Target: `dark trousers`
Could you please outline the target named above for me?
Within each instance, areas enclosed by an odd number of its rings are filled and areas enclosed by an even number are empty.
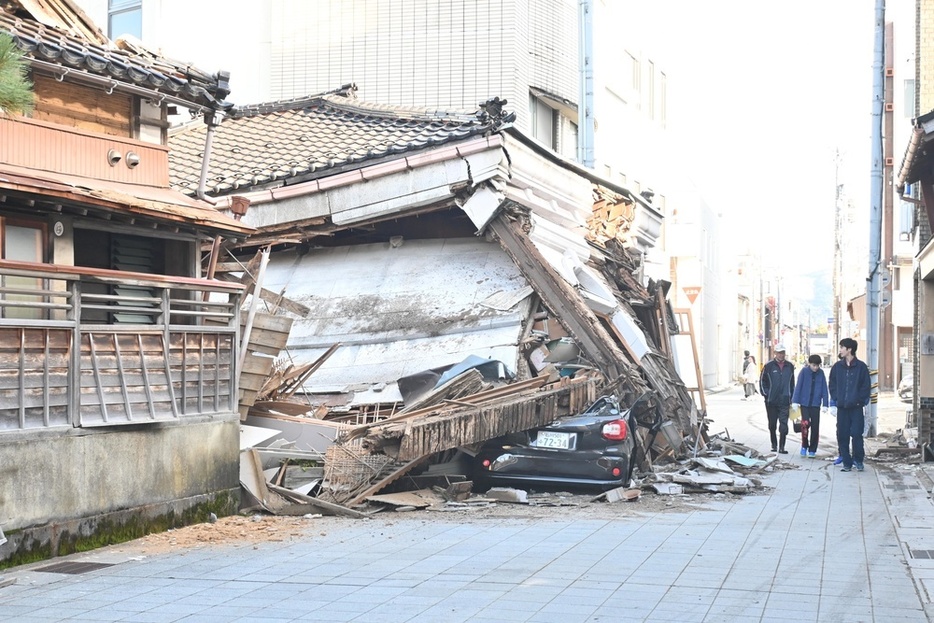
[[[816,452],[819,441],[820,407],[813,407],[801,406],[802,422],[802,447],[807,448],[809,452]]]
[[[766,403],[766,407],[768,419],[768,424],[772,448],[784,449],[786,439],[788,431],[789,404]],[[780,437],[779,441],[776,438],[776,426]]]
[[[863,441],[864,421],[863,407],[837,408],[837,439],[841,458],[845,467],[852,467],[854,463],[862,464],[864,460],[864,445]],[[851,441],[852,443],[852,454],[851,451]]]

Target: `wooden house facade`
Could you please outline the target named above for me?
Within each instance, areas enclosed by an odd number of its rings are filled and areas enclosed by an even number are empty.
[[[201,251],[213,237],[242,238],[251,230],[207,204],[170,189],[166,135],[170,105],[209,115],[224,107],[225,75],[210,75],[157,56],[108,41],[69,0],[43,4],[0,0],[0,32],[11,36],[27,62],[36,106],[27,116],[0,113],[0,466],[0,526],[8,541],[0,546],[0,566],[38,559],[124,539],[236,509],[238,497],[237,367],[240,286],[202,278]]]

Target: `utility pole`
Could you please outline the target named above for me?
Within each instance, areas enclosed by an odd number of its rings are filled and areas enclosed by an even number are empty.
[[[834,212],[835,216],[834,229],[834,254],[832,279],[833,297],[833,331],[829,337],[832,339],[831,352],[836,352],[839,341],[842,337],[840,333],[840,312],[842,301],[841,284],[842,260],[842,187],[839,181],[840,154],[838,149],[835,155],[835,197]]]
[[[879,345],[881,289],[881,247],[883,187],[883,153],[882,132],[884,93],[884,24],[885,4],[884,0],[876,0],[875,17],[875,37],[873,65],[871,177],[869,263],[869,273],[867,279],[867,363],[870,371],[871,389],[870,403],[866,409],[867,421],[867,434],[875,435],[877,418]]]

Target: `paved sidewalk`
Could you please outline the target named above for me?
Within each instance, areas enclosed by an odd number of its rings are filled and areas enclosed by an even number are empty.
[[[132,544],[69,557],[65,560],[119,563],[81,576],[37,572],[49,562],[3,572],[17,583],[0,589],[0,621],[201,621],[368,621],[392,622],[529,621],[564,623],[634,621],[669,622],[795,621],[832,622],[922,622],[931,620],[929,589],[934,589],[934,560],[919,557],[934,548],[930,527],[932,512],[924,471],[867,461],[866,472],[842,473],[830,463],[834,444],[828,435],[819,457],[811,460],[791,453],[784,458],[801,469],[779,470],[766,478],[771,490],[732,502],[702,501],[694,512],[665,512],[607,520],[588,518],[585,510],[579,520],[479,519],[464,516],[464,523],[431,520],[431,514],[379,515],[368,521],[346,521],[323,536],[310,527],[307,539],[230,547],[213,546],[146,557],[134,557]],[[727,427],[734,438],[761,449],[768,444],[762,403],[740,401],[736,390],[708,397],[708,409],[715,419],[712,431]]]

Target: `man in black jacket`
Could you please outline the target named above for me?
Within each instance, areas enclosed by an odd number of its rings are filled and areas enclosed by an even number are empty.
[[[837,437],[840,454],[843,464],[841,471],[848,472],[855,466],[858,471],[864,471],[864,450],[863,433],[865,424],[864,415],[864,407],[869,404],[871,396],[871,380],[867,365],[855,357],[858,344],[853,338],[843,338],[839,343],[839,359],[831,369],[828,383],[830,398],[830,412],[837,417]]]
[[[760,391],[765,400],[772,451],[787,455],[785,444],[788,431],[788,423],[789,411],[795,383],[794,365],[785,359],[785,347],[779,343],[774,350],[774,359],[764,365],[760,378]],[[776,439],[776,426],[778,426],[779,440]]]

